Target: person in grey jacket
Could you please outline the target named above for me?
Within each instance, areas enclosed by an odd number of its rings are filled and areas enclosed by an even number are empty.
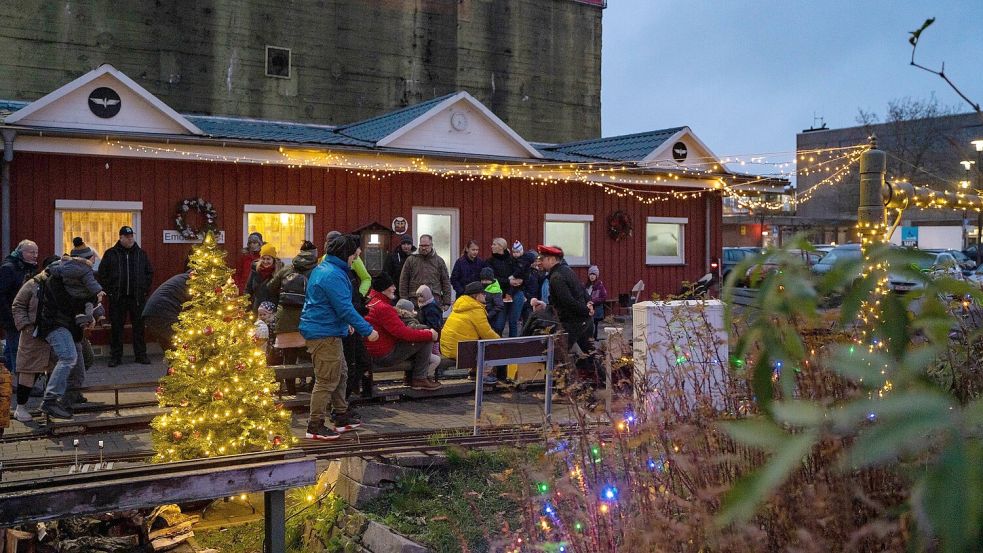
[[[400,298],[412,298],[420,285],[427,285],[431,290],[444,311],[452,305],[452,291],[448,269],[445,261],[433,250],[432,236],[424,234],[419,238],[418,252],[411,256],[405,261],[400,276],[398,290]]]

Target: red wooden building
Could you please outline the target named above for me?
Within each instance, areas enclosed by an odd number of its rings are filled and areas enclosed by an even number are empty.
[[[595,263],[611,294],[626,293],[641,279],[649,292],[674,293],[683,280],[696,280],[721,251],[721,194],[751,177],[730,174],[687,127],[565,144],[530,144],[464,91],[344,127],[178,114],[113,67],[105,65],[32,102],[0,101],[5,154],[4,168],[3,241],[5,251],[25,237],[37,241],[42,255],[68,251],[72,236],[83,236],[98,252],[114,244],[119,226],[130,224],[153,263],[157,283],[180,270],[189,246],[176,231],[176,207],[185,199],[200,198],[213,204],[232,261],[251,230],[261,231],[285,259],[293,256],[304,238],[320,244],[329,229],[352,230],[374,222],[399,228],[402,217],[414,239],[425,232],[435,236],[435,247],[451,267],[467,240],[476,239],[486,257],[494,236],[532,246],[542,242],[562,245],[581,276]],[[186,223],[200,227],[203,218],[192,211]],[[609,219],[621,225],[617,237],[609,231]],[[382,236],[387,250],[400,238]]]

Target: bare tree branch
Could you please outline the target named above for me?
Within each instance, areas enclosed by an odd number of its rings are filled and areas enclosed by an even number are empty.
[[[919,29],[910,32],[909,42],[912,46],[912,52],[910,65],[939,76],[964,100],[978,113],[983,113],[979,104],[975,103],[966,96],[945,74],[944,61],[939,71],[935,70],[919,64],[915,62],[915,56],[917,45],[922,32],[928,28],[935,21],[934,17],[926,20]]]

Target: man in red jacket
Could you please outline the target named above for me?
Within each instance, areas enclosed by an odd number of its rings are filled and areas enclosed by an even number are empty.
[[[372,287],[367,305],[369,312],[365,318],[379,334],[378,341],[365,343],[366,349],[375,366],[382,367],[391,367],[409,359],[412,364],[412,372],[411,387],[416,390],[437,390],[441,385],[429,377],[428,373],[432,370],[431,363],[432,342],[438,341],[438,333],[434,329],[421,330],[413,329],[405,325],[392,305],[396,289],[391,277],[387,273],[383,272],[372,279]]]

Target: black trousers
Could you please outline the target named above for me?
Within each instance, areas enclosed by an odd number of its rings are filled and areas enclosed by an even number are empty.
[[[135,358],[146,357],[146,344],[144,334],[144,323],[142,315],[146,298],[130,296],[120,296],[109,301],[109,316],[111,324],[111,342],[110,353],[111,359],[119,361],[122,357],[123,347],[123,329],[128,315],[132,327],[133,347]]]
[[[364,398],[370,396],[372,392],[372,367],[371,360],[364,345],[362,337],[356,334],[343,338],[343,350],[345,359],[348,366],[348,376],[346,392],[346,396],[350,396],[359,392]]]
[[[561,325],[568,336],[568,348],[572,349],[574,344],[578,345],[584,354],[589,354],[593,353],[595,348],[594,339],[594,323],[592,319],[588,318],[582,319],[573,319],[561,321]]]

